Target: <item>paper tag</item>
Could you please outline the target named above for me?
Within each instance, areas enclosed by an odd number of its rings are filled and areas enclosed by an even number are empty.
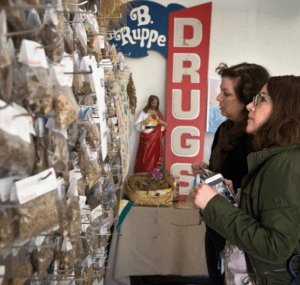
[[[57,129],[53,126],[55,126],[55,118],[49,118],[47,121],[46,125],[46,129],[47,127],[49,131],[53,131],[61,134],[68,140],[67,126],[65,129],[61,130]],[[53,111],[52,114],[55,114],[55,111]]]
[[[112,117],[111,119],[114,125],[115,123],[115,126],[118,122],[118,121],[117,117]]]
[[[38,174],[24,179],[19,181],[15,182],[15,192],[17,200],[21,205],[27,202],[36,198],[37,197],[54,190],[57,188],[56,174],[53,168],[50,168]]]
[[[67,86],[72,87],[73,78],[73,74],[65,74],[65,72],[73,72],[73,58],[71,57],[64,57],[63,59],[58,66],[52,66],[50,73],[50,85],[56,85]]]
[[[66,188],[65,185],[64,180],[63,178],[57,178],[57,184],[56,197],[57,201],[59,199],[61,199],[65,197]]]
[[[93,51],[100,52],[102,51],[100,50],[105,48],[105,46],[104,37],[102,36],[94,36],[93,43],[92,42]]]
[[[5,266],[0,266],[0,276],[4,276],[5,274]],[[3,278],[0,278],[0,284],[2,284]]]
[[[95,219],[103,214],[102,207],[101,203],[99,206],[97,206],[93,211],[92,209],[91,216],[91,221],[94,221]]]
[[[29,113],[24,108],[14,103],[12,105],[5,108],[1,110],[0,123],[0,129],[12,135],[18,136],[27,143],[31,143],[30,134],[35,134],[33,127],[33,122],[31,116],[26,116]],[[0,107],[3,107],[7,105],[4,101],[0,100]],[[26,114],[24,116],[17,116],[21,114]]]
[[[20,50],[19,61],[20,62],[26,65],[36,67],[38,66],[43,67],[47,69],[48,65],[46,55],[43,46],[36,42],[28,40],[22,40],[21,46]]]
[[[82,226],[82,230],[84,231],[90,226],[90,222],[86,216],[84,215],[82,215],[81,218]]]
[[[68,238],[66,246],[67,247],[67,251],[69,251],[73,249],[71,242],[70,242]]]
[[[78,180],[82,178],[82,175],[80,171],[81,171],[79,166],[77,164],[74,169],[75,171],[76,180]]]
[[[0,194],[0,198],[2,202],[9,200],[11,193],[12,188],[14,181],[15,180],[19,180],[26,177],[18,176],[17,175],[15,176],[9,177],[1,179],[0,180],[0,190],[1,188]]]
[[[17,257],[16,256],[18,253],[20,249],[13,248],[12,251],[13,257]]]
[[[39,137],[43,137],[45,133],[45,123],[44,119],[39,117],[38,119],[37,117],[34,127],[36,133]]]
[[[105,226],[101,227],[100,232],[101,235],[103,235],[107,234],[107,228],[108,227]]]
[[[85,205],[86,201],[86,196],[79,196],[79,201],[80,209],[85,207],[86,206],[88,205]]]
[[[45,236],[38,236],[35,238],[35,242],[36,246],[41,246],[45,238]]]
[[[70,171],[69,172],[69,186],[67,194],[68,199],[69,198],[74,196],[78,196],[77,180],[76,177],[75,169],[74,169]]]
[[[98,154],[97,151],[94,151],[90,148],[92,147],[87,147],[87,151],[90,161],[95,160],[98,158]]]

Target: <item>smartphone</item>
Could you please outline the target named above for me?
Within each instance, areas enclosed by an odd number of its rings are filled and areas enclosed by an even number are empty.
[[[217,174],[205,180],[205,183],[215,188],[219,193],[219,194],[230,202],[235,205],[237,205],[237,202],[231,192],[229,188],[226,184],[222,175],[221,174]]]

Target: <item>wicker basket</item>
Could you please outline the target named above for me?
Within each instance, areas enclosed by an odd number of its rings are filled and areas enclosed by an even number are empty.
[[[150,178],[148,177],[152,177],[152,173],[140,173],[128,176],[125,183],[126,187],[126,193],[128,197],[131,201],[135,201],[134,205],[141,206],[157,206],[159,201],[159,206],[163,206],[167,207],[172,205],[173,198],[174,192],[174,186],[168,179],[164,178],[158,182],[168,187],[163,189],[158,189],[140,190],[142,184],[147,188],[147,183],[144,182]],[[151,187],[149,184],[149,188]]]

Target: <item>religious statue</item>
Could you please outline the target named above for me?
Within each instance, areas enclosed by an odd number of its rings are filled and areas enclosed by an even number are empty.
[[[164,120],[162,113],[159,110],[159,98],[154,95],[150,95],[147,104],[143,110],[139,115],[135,124],[135,129],[140,132],[140,137],[138,149],[135,162],[134,173],[143,172],[151,172],[155,169],[159,169],[162,164],[163,154],[163,145],[162,140],[166,132],[167,124]]]

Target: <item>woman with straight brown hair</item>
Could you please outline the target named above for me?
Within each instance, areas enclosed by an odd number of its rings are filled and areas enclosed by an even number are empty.
[[[248,115],[248,111],[245,106],[252,101],[253,96],[257,94],[269,79],[269,73],[263,66],[244,62],[230,67],[223,63],[218,66],[216,70],[222,79],[221,87],[221,91],[217,98],[219,102],[221,114],[229,118],[220,125],[215,135],[212,146],[210,159],[208,166],[205,162],[196,163],[192,165],[194,175],[201,173],[200,167],[207,168],[216,173],[220,173],[226,178],[232,180],[235,189],[241,188],[241,179],[248,173],[247,162],[247,156],[252,150],[252,135],[247,134],[246,130]],[[220,285],[224,283],[219,266],[221,258],[220,253],[224,247],[226,239],[207,225],[206,224],[205,245],[206,259],[207,267],[210,279],[210,284],[215,285]]]
[[[247,106],[249,112],[246,131],[254,136],[253,142],[256,152],[249,154],[247,158],[248,162],[248,175],[243,179],[240,204],[239,208],[235,207],[225,199],[213,188],[205,184],[195,186],[193,194],[194,202],[203,212],[203,219],[210,227],[223,236],[232,244],[245,252],[248,270],[254,284],[290,284],[300,272],[300,139],[300,77],[290,76],[271,77],[268,82]],[[227,184],[233,189],[231,181],[226,180]]]

